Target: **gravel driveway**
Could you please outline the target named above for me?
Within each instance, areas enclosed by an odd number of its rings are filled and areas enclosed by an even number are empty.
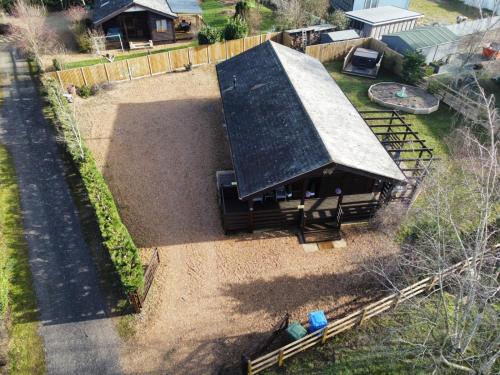
[[[337,313],[344,311],[343,305],[360,302],[367,293],[363,267],[371,262],[384,260],[397,251],[397,247],[380,234],[356,228],[346,229],[347,248],[306,253],[295,237],[287,233],[240,235],[228,237],[223,235],[216,198],[215,170],[232,168],[222,126],[221,104],[214,67],[204,66],[187,72],[164,75],[120,84],[94,98],[78,101],[77,106],[83,132],[104,173],[117,200],[125,222],[147,260],[152,247],[159,248],[162,263],[143,312],[137,319],[138,334],[125,345],[123,368],[130,374],[167,374],[184,375],[237,373],[240,355],[268,336],[269,331],[286,312],[290,312],[295,320],[305,320],[308,311],[320,308]]]

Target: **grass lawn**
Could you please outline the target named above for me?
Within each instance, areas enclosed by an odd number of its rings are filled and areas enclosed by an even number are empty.
[[[448,152],[444,139],[453,128],[453,118],[454,112],[445,105],[441,105],[438,111],[428,115],[419,115],[405,114],[406,122],[412,124],[413,129],[418,132],[421,139],[425,140],[428,147],[433,148],[435,156],[445,156]],[[386,109],[370,101],[367,94],[369,86],[378,82],[389,81],[393,81],[398,78],[381,70],[376,80],[348,75],[341,73],[342,62],[335,62],[325,65],[328,70],[344,92],[358,110],[367,110]]]
[[[233,16],[235,7],[235,3],[231,2],[227,4],[220,0],[205,0],[201,2],[201,6],[203,13],[203,20],[209,25],[215,27],[223,27],[226,23],[228,18]],[[260,30],[256,30],[256,32],[265,32],[271,30],[275,23],[274,14],[271,9],[268,8],[263,5],[259,4],[252,0],[248,1],[250,8],[257,8],[260,13],[262,18],[260,28]]]
[[[460,15],[466,16],[472,19],[479,18],[479,12],[476,8],[469,6],[458,0],[411,0],[409,8],[411,10],[424,14],[425,16],[421,22],[427,24],[431,24],[437,22],[444,24],[452,24],[456,23],[456,18]]]
[[[6,313],[6,317],[9,336],[9,374],[45,374],[45,360],[42,340],[38,334],[38,313],[28,260],[28,250],[23,231],[18,188],[12,162],[6,148],[0,144],[0,295],[3,303],[8,302],[5,311],[0,311],[0,318],[2,312]]]
[[[186,48],[198,45],[198,41],[194,41],[191,43],[180,46],[172,47],[150,51],[146,51],[116,55],[114,61],[124,60],[139,57],[145,56],[149,54],[155,54],[175,50],[179,49]],[[89,59],[80,61],[71,62],[64,64],[64,69],[69,69],[90,66],[102,63],[106,63],[109,61],[104,58],[101,57],[93,59]]]

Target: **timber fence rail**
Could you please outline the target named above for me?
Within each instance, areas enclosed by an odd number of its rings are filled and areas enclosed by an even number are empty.
[[[478,263],[483,259],[480,257],[475,258],[471,257],[446,269],[441,273],[437,275],[425,278],[403,289],[396,293],[391,294],[373,303],[371,303],[352,313],[342,318],[334,320],[330,323],[322,330],[311,333],[302,338],[269,353],[254,359],[246,359],[246,363],[243,367],[247,375],[252,375],[257,374],[275,365],[283,366],[285,360],[307,349],[319,344],[323,344],[329,339],[345,331],[360,325],[364,322],[389,310],[394,308],[399,304],[423,293],[427,293],[442,279],[450,276],[451,274],[463,272],[472,262]],[[496,244],[490,252],[497,253],[500,249],[500,244]]]
[[[139,291],[128,293],[128,298],[135,312],[138,313],[140,312],[143,306],[146,299],[147,295],[154,280],[155,274],[160,263],[160,259],[158,249],[155,248],[144,274],[144,287]]]
[[[228,59],[269,40],[282,43],[282,32],[275,32],[212,44],[185,48],[138,57],[107,63],[103,63],[90,66],[45,73],[46,75],[58,81],[64,91],[70,85],[78,87],[125,81],[168,73],[183,69],[187,66],[196,66],[220,62]]]

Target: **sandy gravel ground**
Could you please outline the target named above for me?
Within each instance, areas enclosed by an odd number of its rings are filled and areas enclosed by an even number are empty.
[[[268,333],[287,311],[297,320],[305,320],[308,311],[321,308],[329,311],[332,316],[343,312],[346,304],[360,303],[367,294],[368,277],[363,274],[363,268],[371,262],[384,261],[397,251],[397,247],[380,234],[365,229],[345,228],[348,248],[306,253],[293,235],[283,233],[224,236],[221,228],[215,188],[215,170],[231,168],[222,126],[221,105],[214,68],[206,65],[189,72],[177,73],[120,84],[94,98],[78,101],[78,109],[84,134],[100,165],[119,204],[124,220],[146,259],[154,246],[159,249],[162,263],[143,312],[137,317],[138,333],[123,349],[123,368],[130,374],[170,374],[183,375],[236,373],[240,355],[249,351],[267,337]]]

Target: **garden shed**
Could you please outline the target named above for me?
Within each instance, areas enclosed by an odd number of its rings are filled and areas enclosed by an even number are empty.
[[[460,41],[460,37],[456,35],[446,27],[442,26],[428,26],[416,28],[412,30],[395,33],[383,36],[382,41],[388,45],[392,49],[402,54],[412,51],[418,51],[423,54],[427,63],[444,59],[456,52],[459,46]]]
[[[360,38],[360,37],[357,31],[352,29],[348,29],[350,30],[345,30],[333,32],[324,33],[320,35],[320,43],[322,44],[342,41],[356,39]]]
[[[418,19],[424,17],[420,13],[393,6],[384,6],[379,7],[346,12],[346,16],[350,19],[350,28],[357,30],[361,37],[372,37],[380,40],[383,35],[405,30],[412,30],[416,25]]]
[[[175,42],[178,35],[182,36],[190,32],[193,26],[199,27],[201,23],[201,9],[196,0],[98,0],[92,13],[93,26],[102,30],[106,36],[114,36],[119,35],[125,43],[151,41],[156,44]]]
[[[330,4],[333,9],[339,9],[344,11],[348,11],[366,9],[379,7],[386,6],[394,6],[405,9],[408,9],[410,0],[330,0]]]
[[[217,65],[217,74],[222,98],[225,123],[234,171],[219,171],[217,180],[224,228],[226,232],[257,229],[296,228],[303,242],[329,240],[338,237],[342,222],[357,222],[369,219],[383,201],[390,198],[394,186],[407,183],[407,178],[394,159],[400,157],[405,140],[397,142],[385,138],[386,145],[379,139],[319,61],[287,47],[269,41]],[[388,145],[398,145],[392,150]],[[385,113],[380,119],[388,119]]]

